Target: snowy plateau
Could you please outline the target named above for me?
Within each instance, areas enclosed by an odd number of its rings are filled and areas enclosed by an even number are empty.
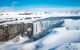
[[[43,11],[43,10],[38,12],[37,10],[35,11],[30,10],[29,12],[29,10],[27,11],[2,11],[0,13],[0,50],[80,50],[80,9],[74,9],[76,10],[72,9],[74,10],[70,9],[72,10],[49,10]]]

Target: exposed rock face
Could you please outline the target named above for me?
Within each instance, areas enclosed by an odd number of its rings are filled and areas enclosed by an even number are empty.
[[[4,26],[0,26],[0,42],[5,42],[9,40],[12,40],[14,42],[18,42],[20,37],[18,36],[17,32],[18,32],[17,28],[17,24],[9,24],[11,25]]]
[[[0,41],[7,41],[9,37],[8,30],[9,29],[5,26],[4,28],[4,26],[0,26]]]
[[[26,36],[29,36],[27,37],[32,38],[33,34],[33,23],[27,23],[29,24],[25,24],[24,27],[24,31],[28,33],[27,34]]]
[[[9,22],[8,24],[8,21],[5,25],[5,23],[0,24],[0,41],[7,41],[15,38],[19,35],[22,35],[20,36],[24,37],[28,36],[29,38],[34,40],[35,38],[36,40],[41,38],[47,35],[47,33],[50,29],[58,27],[64,23],[64,20],[60,19],[56,19],[52,18],[54,19],[50,18],[49,19],[45,19],[36,21],[31,23],[19,22],[20,23],[16,22],[15,23]],[[19,38],[16,39],[19,40]],[[54,22],[53,23],[53,21],[54,21]]]
[[[32,35],[32,26],[33,28],[32,23],[28,23],[24,24],[25,23],[20,23],[18,24],[7,24],[7,26],[1,25],[0,26],[0,41],[7,41],[14,38],[19,35],[21,34],[22,37],[24,35],[25,36],[31,37]],[[24,33],[24,32],[27,32],[26,36]]]

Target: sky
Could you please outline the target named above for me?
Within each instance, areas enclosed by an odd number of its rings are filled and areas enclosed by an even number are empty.
[[[32,8],[49,8],[62,7],[80,7],[80,0],[0,0],[0,9],[19,9]]]

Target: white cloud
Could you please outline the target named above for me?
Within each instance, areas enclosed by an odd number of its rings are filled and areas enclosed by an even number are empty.
[[[4,7],[0,7],[0,11],[4,11],[15,10],[15,7],[7,6],[2,6]]]

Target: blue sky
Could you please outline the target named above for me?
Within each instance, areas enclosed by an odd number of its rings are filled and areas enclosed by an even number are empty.
[[[53,7],[80,7],[80,0],[0,0],[0,9],[2,7],[6,7],[10,8],[13,7],[19,9],[21,9],[24,8],[22,9],[27,8],[43,8],[50,7],[48,8]]]

